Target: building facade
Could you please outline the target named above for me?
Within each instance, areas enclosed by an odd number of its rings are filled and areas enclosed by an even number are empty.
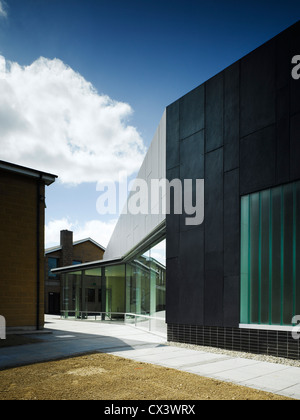
[[[291,332],[295,316],[300,314],[300,104],[300,81],[292,76],[293,59],[299,52],[300,27],[298,23],[229,67],[167,108],[167,179],[191,177],[205,179],[205,219],[201,226],[187,228],[182,221],[182,216],[167,215],[167,317],[169,340],[295,358],[299,358],[299,341],[293,339]]]
[[[85,270],[101,268],[97,275],[103,282],[102,291],[106,293],[109,266],[124,265],[122,276],[124,294],[122,312],[128,312],[132,286],[141,290],[141,283],[134,283],[138,270],[133,270],[134,276],[129,275],[131,264],[160,241],[166,239],[166,260],[165,310],[169,341],[181,342],[300,359],[299,340],[295,340],[291,333],[300,310],[300,78],[295,68],[299,56],[300,22],[294,25],[167,107],[138,176],[150,186],[152,180],[166,178],[167,182],[193,180],[191,191],[193,198],[197,197],[197,180],[204,180],[204,222],[197,224],[186,224],[188,210],[178,211],[178,195],[165,193],[148,209],[148,213],[132,214],[128,211],[122,214],[107,249],[105,259],[101,265],[78,267],[79,285],[70,278],[72,268],[68,267],[61,271],[65,276],[64,288],[69,297],[82,298],[81,287]],[[160,204],[170,199],[170,212],[160,212]],[[107,294],[101,299],[107,303]],[[151,308],[146,311],[152,316]],[[141,310],[139,306],[131,310]]]
[[[45,202],[45,187],[55,182],[56,176],[5,162],[0,161],[0,195],[1,199],[0,206],[0,256],[1,264],[0,287],[0,314],[6,319],[6,328],[25,329],[39,329],[44,327],[44,224]]]
[[[60,314],[61,308],[61,280],[59,275],[51,272],[52,269],[55,268],[76,265],[93,261],[102,260],[105,250],[105,248],[92,239],[89,238],[73,242],[73,232],[66,230],[60,231],[60,245],[52,248],[46,249],[45,254],[45,313],[50,314]]]

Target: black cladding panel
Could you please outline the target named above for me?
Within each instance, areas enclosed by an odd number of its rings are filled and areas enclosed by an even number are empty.
[[[300,81],[292,78],[292,56],[300,53],[300,21],[298,23],[229,67],[167,108],[167,178],[171,181],[175,175],[182,180],[187,177],[195,179],[205,177],[205,208],[204,223],[200,226],[185,226],[184,215],[167,214],[167,320],[169,324],[181,324],[208,327],[238,327],[240,315],[240,203],[242,195],[258,191],[300,179]]]

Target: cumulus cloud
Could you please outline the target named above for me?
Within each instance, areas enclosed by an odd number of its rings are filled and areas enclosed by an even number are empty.
[[[0,17],[7,17],[7,13],[5,3],[1,0],[0,1]]]
[[[115,101],[106,95],[99,94],[93,86],[78,73],[58,59],[40,58],[27,67],[14,62],[9,62],[0,54],[0,159],[5,160],[58,175],[61,182],[75,185],[85,182],[96,182],[106,180],[118,180],[118,175],[121,170],[133,175],[139,168],[145,155],[145,147],[138,130],[127,122],[134,111],[128,104]]]
[[[72,223],[66,218],[61,218],[63,219],[49,221],[47,225],[45,227],[45,247],[48,248],[52,246],[54,246],[59,245],[60,241],[60,231],[63,230],[72,230]]]
[[[164,240],[151,249],[151,257],[155,259],[165,266],[166,262],[166,240]]]
[[[73,240],[75,241],[84,239],[91,238],[100,244],[105,247],[107,246],[111,236],[116,224],[117,220],[113,219],[106,222],[98,220],[92,220],[81,223],[77,221],[72,221],[66,217],[61,219],[49,221],[45,227],[45,247],[48,248],[54,246],[59,245],[60,241],[60,230],[68,230],[73,231]]]

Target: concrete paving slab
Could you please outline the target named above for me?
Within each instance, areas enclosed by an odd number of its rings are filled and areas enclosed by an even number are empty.
[[[221,355],[210,353],[212,354],[205,354],[195,355],[188,357],[186,355],[182,357],[178,357],[166,359],[164,361],[165,364],[171,367],[178,367],[183,368],[186,366],[198,366],[210,364],[219,361],[227,360],[229,358],[226,356]]]
[[[178,351],[174,352],[175,351],[170,351],[169,346],[165,346],[168,348],[163,353],[159,352],[154,352],[156,353],[146,355],[142,354],[136,357],[145,359],[144,358],[156,360],[165,360],[182,358],[182,359],[186,360],[186,358],[196,357],[200,357],[201,354],[197,353],[198,352],[193,353],[189,353],[188,351],[180,349]],[[126,357],[126,355],[123,356]]]
[[[292,372],[292,368],[287,367],[286,369],[267,374],[263,374],[259,377],[241,382],[248,385],[245,386],[249,386],[268,391],[273,390],[271,392],[279,393],[284,390],[293,386],[299,385],[299,378],[293,376]]]
[[[287,388],[281,391],[281,394],[291,398],[298,399],[299,401],[300,391],[300,385],[299,383],[295,385]]]
[[[230,372],[229,374],[236,371],[240,367],[248,366],[252,367],[259,362],[253,360],[228,357],[227,359],[223,360],[215,360],[214,363],[208,363],[195,366],[188,370],[192,370],[192,372],[198,374],[213,375],[215,378],[223,372],[226,376],[226,372]]]
[[[117,356],[129,358],[130,357],[136,357],[134,358],[141,357],[155,355],[159,355],[162,357],[166,352],[168,355],[172,354],[177,353],[181,350],[179,348],[175,347],[164,346],[160,345],[159,347],[156,346],[145,348],[140,349],[128,350],[128,347],[124,348],[124,352],[121,348],[117,351],[111,351],[110,354]]]
[[[204,364],[212,363],[216,360],[213,356],[209,356],[204,359],[205,358],[189,357],[178,357],[151,358],[153,359],[148,358],[144,360],[144,361],[148,363],[157,364],[161,366],[180,370],[186,371],[190,368]],[[136,360],[143,361],[141,357],[140,358]]]
[[[32,334],[32,337],[39,338],[41,342],[14,347],[0,348],[0,369],[21,365],[64,358],[88,352],[103,352],[138,361],[160,365],[207,377],[230,382],[291,397],[300,400],[300,368],[248,359],[234,357],[227,355],[194,350],[166,345],[166,337],[160,336],[136,329],[132,326],[81,321],[61,320],[57,317],[47,316],[46,330],[49,334]]]
[[[271,374],[276,374],[285,370],[287,367],[280,368],[268,367],[265,363],[261,363],[250,367],[233,369],[229,371],[217,372],[215,375],[216,378],[222,380],[233,380],[237,383],[243,384],[244,382],[251,383],[251,381],[256,381],[260,378]],[[281,372],[281,377],[284,377]]]
[[[199,371],[197,372],[200,374],[209,374],[213,375],[217,379],[228,381],[228,380],[235,381],[235,383],[237,383],[241,384],[252,379],[254,379],[260,376],[261,372],[259,366],[256,368],[255,364],[250,366],[248,364],[247,366],[235,369],[232,369],[226,370],[222,372],[217,372],[213,373],[208,371],[204,369],[203,372]]]

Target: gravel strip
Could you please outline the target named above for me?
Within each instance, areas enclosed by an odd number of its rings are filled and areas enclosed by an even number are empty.
[[[181,343],[171,342],[166,342],[167,345],[179,347],[193,350],[211,353],[227,355],[233,357],[243,358],[272,363],[285,365],[295,367],[300,367],[300,361],[272,356],[242,352],[234,351],[223,349],[211,347],[194,345]]]

